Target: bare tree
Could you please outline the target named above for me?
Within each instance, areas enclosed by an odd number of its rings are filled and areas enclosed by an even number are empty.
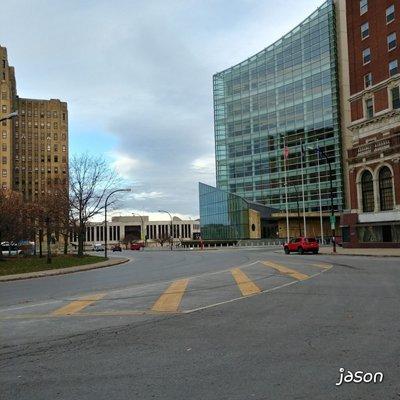
[[[160,244],[162,248],[164,245],[164,243],[168,243],[171,244],[171,242],[172,238],[167,234],[162,234],[158,239],[157,237],[156,242]]]
[[[8,242],[11,247],[11,243],[18,243],[19,241],[29,239],[32,231],[31,224],[31,219],[30,217],[32,213],[31,204],[23,201],[22,194],[9,190],[0,189],[0,243],[4,240]]]
[[[120,180],[115,172],[109,166],[103,157],[95,157],[85,153],[71,158],[70,163],[69,179],[70,181],[70,200],[71,216],[75,222],[75,227],[78,238],[78,256],[83,256],[86,227],[89,220],[103,211],[105,199],[108,193],[115,189]]]

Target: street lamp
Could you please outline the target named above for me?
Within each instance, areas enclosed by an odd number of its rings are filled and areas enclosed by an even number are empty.
[[[170,249],[172,252],[173,248],[173,218],[171,214],[167,211],[162,210],[158,210],[158,212],[160,212],[169,214],[171,220],[170,229],[171,238],[170,245]]]
[[[336,253],[336,246],[335,227],[336,223],[335,222],[334,208],[333,195],[333,185],[332,168],[331,163],[328,157],[324,151],[319,148],[318,149],[318,158],[320,153],[325,159],[327,163],[329,168],[330,190],[331,212],[331,221],[332,238],[333,252]]]
[[[5,120],[10,119],[14,117],[18,116],[18,111],[14,111],[16,112],[13,112],[4,116],[5,117],[0,117],[0,122],[4,121]]]
[[[108,201],[111,195],[112,195],[118,192],[131,192],[131,189],[129,188],[125,189],[118,189],[111,192],[107,197],[105,201],[105,225],[104,223],[105,230],[104,234],[105,244],[105,258],[107,258],[107,232],[107,211]]]
[[[329,168],[330,191],[331,215],[331,221],[330,219],[331,226],[332,244],[333,248],[333,252],[336,253],[336,241],[335,224],[336,226],[335,219],[334,209],[333,192],[333,183],[332,168],[331,163],[328,157],[324,151],[317,145],[316,149],[312,148],[312,149],[317,151],[317,156],[319,161],[320,156],[324,157]],[[320,195],[320,203],[321,201],[321,193]]]

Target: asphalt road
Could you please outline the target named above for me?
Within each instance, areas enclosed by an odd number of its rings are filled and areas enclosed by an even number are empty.
[[[400,399],[400,347],[399,343],[400,259],[367,257],[296,255],[286,256],[267,249],[161,252],[128,252],[135,259],[121,266],[66,275],[31,280],[0,283],[0,399],[6,399],[242,399]],[[383,383],[346,383],[337,387],[340,367],[351,371],[384,372]]]

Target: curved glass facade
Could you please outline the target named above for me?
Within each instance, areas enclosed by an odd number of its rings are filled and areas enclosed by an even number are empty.
[[[207,185],[199,182],[199,196],[200,210],[201,234],[203,239],[225,239],[229,240],[234,239],[243,239],[249,237],[249,207],[247,201],[241,197]]]
[[[304,179],[306,206],[307,211],[319,211],[317,154],[314,149],[318,146],[324,150],[332,164],[335,209],[341,210],[343,201],[342,184],[342,173],[337,76],[336,40],[334,6],[329,0],[298,26],[272,45],[241,63],[214,75],[213,83],[217,180],[218,188],[244,197],[248,200],[271,206],[281,210],[285,209],[283,148],[286,141],[289,151],[287,165],[289,210],[298,210],[296,201],[301,194],[301,140],[303,144]],[[330,188],[328,167],[322,159],[320,165],[321,188],[323,209],[327,211],[330,207]]]

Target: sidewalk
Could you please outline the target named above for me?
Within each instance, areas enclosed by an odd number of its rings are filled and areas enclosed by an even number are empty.
[[[129,261],[128,258],[117,257],[113,257],[105,261],[73,267],[63,268],[50,270],[31,272],[26,273],[9,275],[5,275],[0,277],[0,282],[12,281],[25,279],[38,278],[42,277],[60,275],[90,270],[100,268],[115,266]]]
[[[337,255],[360,256],[388,257],[400,257],[400,248],[344,248],[337,246],[336,248],[337,252],[336,253]],[[332,251],[332,246],[321,246],[319,253],[327,255],[327,254],[331,255],[335,254]]]

